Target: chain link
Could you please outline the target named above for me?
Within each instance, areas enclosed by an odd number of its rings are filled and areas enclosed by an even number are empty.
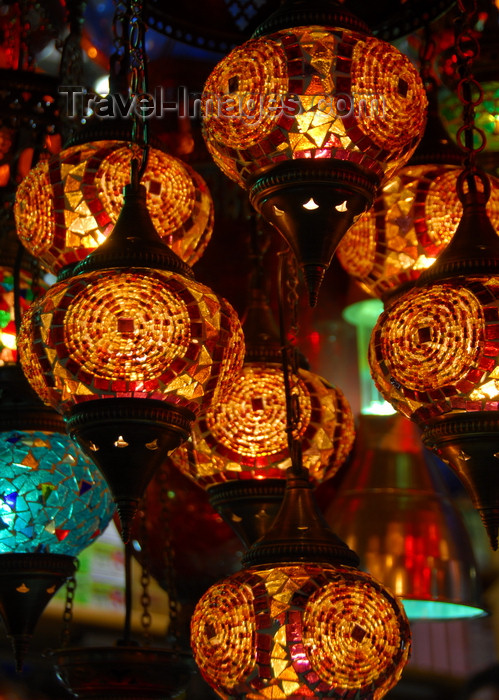
[[[149,609],[151,604],[151,598],[149,593],[150,575],[147,568],[144,563],[142,566],[142,572],[140,581],[142,588],[142,592],[140,600],[142,608],[141,621],[145,641],[147,646],[150,642],[150,631],[152,619]]]
[[[73,618],[73,610],[74,600],[77,584],[75,576],[74,575],[67,579],[66,588],[66,597],[65,606],[63,614],[63,628],[61,634],[61,647],[65,648],[69,645],[71,633],[71,625]],[[76,569],[77,570],[79,566],[79,562],[77,560]]]
[[[465,156],[463,165],[466,173],[466,179],[470,188],[476,189],[475,176],[477,172],[476,153],[482,151],[486,144],[486,137],[484,132],[475,125],[475,109],[483,100],[483,92],[480,85],[473,76],[473,64],[480,54],[480,46],[473,30],[473,22],[477,9],[477,0],[458,0],[458,6],[460,14],[455,21],[455,42],[460,79],[457,92],[463,108],[463,123],[457,133],[457,142],[464,152]],[[475,135],[479,137],[475,146]]]
[[[172,542],[170,523],[170,516],[168,478],[165,470],[160,470],[159,474],[160,488],[160,498],[162,518],[162,531],[164,536],[163,553],[163,560],[165,576],[165,589],[167,593],[169,602],[169,628],[168,632],[174,643],[178,643],[178,599],[175,576],[174,561],[174,552]]]
[[[143,0],[130,0],[129,13],[129,40],[130,62],[130,84],[131,96],[137,98],[137,108],[133,113],[132,142],[140,144],[143,148],[142,160],[138,175],[139,181],[146,169],[148,154],[148,133],[147,106],[142,104],[142,96],[147,95],[148,86],[147,81],[145,42],[145,25],[143,21]]]
[[[129,48],[128,44],[129,22],[129,14],[127,4],[125,0],[115,0],[115,8],[112,25],[114,50],[109,59],[110,65],[110,93],[128,95],[129,73]]]
[[[299,432],[301,417],[298,383],[298,356],[297,345],[298,323],[298,292],[299,278],[297,262],[292,251],[280,252],[279,261],[279,315],[282,350],[282,358],[283,374],[286,402],[286,429],[292,467],[298,473],[302,468],[302,449]],[[288,309],[289,323],[285,316],[284,308]]]

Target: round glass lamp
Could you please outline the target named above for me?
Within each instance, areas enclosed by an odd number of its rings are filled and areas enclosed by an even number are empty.
[[[111,237],[79,265],[74,276],[58,282],[30,307],[23,320],[19,341],[22,366],[29,381],[42,400],[64,414],[70,432],[103,472],[118,504],[125,540],[139,500],[150,478],[167,453],[185,439],[196,413],[222,396],[242,364],[243,338],[240,323],[232,307],[208,288],[194,281],[191,269],[166,247],[155,231],[145,203],[145,188],[136,184],[126,187],[125,203]]]
[[[196,607],[191,621],[191,642],[195,659],[204,677],[222,698],[269,698],[338,697],[381,698],[397,682],[409,656],[410,636],[408,621],[398,600],[368,574],[357,571],[357,556],[328,529],[314,503],[306,472],[292,475],[289,469],[287,486],[282,508],[272,528],[245,554],[243,570],[212,586],[203,596]]]
[[[107,238],[116,222],[123,204],[123,187],[129,182],[130,164],[133,157],[139,155],[140,148],[118,140],[101,140],[71,146],[49,160],[42,161],[30,171],[18,187],[14,210],[19,238],[23,244],[47,269],[56,274],[63,268],[81,261]],[[213,226],[213,203],[205,182],[189,165],[152,147],[142,182],[147,190],[147,206],[156,229],[165,242],[190,266],[200,258],[210,239]]]
[[[194,422],[189,441],[172,454],[172,461],[185,474],[208,491],[210,502],[247,545],[258,539],[272,522],[281,504],[284,491],[286,472],[291,463],[286,433],[286,404],[282,366],[269,362],[247,362],[220,402],[215,403]],[[333,476],[344,462],[352,448],[355,434],[352,411],[342,392],[314,373],[301,369],[293,382],[300,401],[301,420],[298,432],[303,447],[303,462],[309,469],[311,478],[315,484]]]
[[[158,401],[190,418],[211,401],[219,399],[228,389],[242,357],[243,345],[239,321],[231,306],[205,286],[171,271],[136,267],[132,269],[117,268],[91,271],[54,284],[28,311],[23,321],[19,342],[22,366],[29,381],[43,400],[63,414],[82,404],[102,399],[129,398]]]
[[[284,478],[290,463],[290,458],[285,431],[286,421],[286,408],[282,368],[274,363],[246,363],[220,402],[214,404],[197,419],[191,434],[192,445],[185,447],[189,457],[187,465],[179,459],[179,465],[185,473],[205,488],[226,481],[250,479]],[[312,480],[317,483],[333,476],[349,454],[354,440],[353,416],[343,393],[312,372],[301,369],[294,381],[301,405],[301,422],[298,430],[303,449],[304,465],[309,469]],[[176,452],[171,456],[176,463]]]
[[[399,411],[423,427],[423,441],[453,467],[468,491],[483,520],[492,544],[496,549],[499,524],[499,479],[496,468],[499,445],[497,438],[499,397],[498,370],[499,338],[499,238],[485,211],[487,180],[483,174],[480,178],[485,192],[461,193],[464,212],[455,237],[437,261],[421,278],[417,287],[394,300],[380,317],[371,337],[370,362],[373,376],[380,392]]]
[[[273,521],[282,502],[287,468],[292,465],[286,431],[286,397],[279,335],[265,291],[257,286],[252,289],[249,303],[243,322],[246,350],[243,368],[220,401],[201,413],[193,425],[189,441],[172,454],[172,461],[188,476],[208,491],[210,502],[247,545],[257,540]],[[354,427],[351,409],[342,392],[316,374],[301,368],[291,378],[292,390],[300,404],[300,420],[296,437],[300,439],[304,463],[314,484],[332,477],[348,456],[354,440]]]
[[[103,479],[90,460],[77,449],[70,437],[64,434],[38,431],[11,431],[1,433],[0,452],[0,491],[2,495],[0,502],[0,554],[13,553],[48,553],[75,556],[87,546],[105,529],[111,518],[114,510],[112,499]]]
[[[339,242],[356,217],[368,208],[380,183],[389,178],[409,159],[424,131],[426,96],[417,71],[407,58],[391,45],[372,36],[361,21],[336,2],[327,5],[294,0],[286,3],[259,28],[252,39],[234,50],[216,66],[206,83],[202,98],[204,133],[208,149],[224,173],[249,191],[252,204],[286,238],[304,269],[312,304],[316,301],[318,286]]]
[[[17,668],[21,668],[36,624],[45,607],[59,588],[75,571],[75,557],[105,530],[114,510],[112,499],[104,481],[89,459],[83,456],[63,429],[62,422],[32,396],[18,369],[14,367],[2,367],[2,385],[4,405],[0,415],[0,614],[13,645]]]
[[[462,170],[459,166],[432,163],[410,165],[403,168],[388,182],[384,185],[372,208],[361,217],[349,230],[338,247],[338,259],[346,271],[353,276],[363,289],[372,295],[384,298],[418,279],[422,271],[430,266],[451,240],[461,219],[463,208],[456,190],[457,180]],[[491,195],[487,205],[487,212],[493,224],[499,229],[499,180],[491,177]]]
[[[206,681],[223,699],[251,697],[260,700],[270,698],[334,697],[382,698],[398,681],[409,654],[408,624],[399,602],[369,575],[351,568],[312,564],[296,564],[247,569],[235,574],[210,588],[197,605],[192,619],[191,630],[194,657]]]

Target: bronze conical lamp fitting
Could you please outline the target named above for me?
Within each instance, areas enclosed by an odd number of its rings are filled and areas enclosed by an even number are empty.
[[[74,407],[66,420],[69,433],[96,464],[106,480],[116,502],[121,521],[123,542],[128,542],[131,524],[147,484],[168,453],[186,439],[194,416],[190,411],[155,400],[124,398],[110,398],[103,401],[88,401]],[[145,187],[139,184],[133,170],[131,184],[124,187],[124,204],[112,233],[100,247],[74,268],[72,275],[76,276],[101,269],[127,268],[132,266],[172,271],[189,278],[193,277],[192,271],[161,239],[156,231],[147,208]]]
[[[8,635],[12,641],[17,671],[21,671],[34,629],[44,609],[60,587],[76,571],[76,559],[66,555],[27,553],[25,554],[0,554],[0,613]]]

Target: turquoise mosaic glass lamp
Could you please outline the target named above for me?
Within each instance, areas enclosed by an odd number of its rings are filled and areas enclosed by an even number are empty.
[[[32,393],[17,364],[0,367],[0,383],[4,394],[0,413],[0,615],[13,645],[16,667],[20,670],[36,625],[45,607],[62,584],[74,574],[77,555],[105,529],[115,509],[112,498],[99,472],[77,448],[65,431],[61,418],[42,404]]]
[[[76,447],[70,438],[65,434],[40,431],[22,431],[12,430],[2,434],[0,444],[0,554],[13,553],[46,553],[76,556],[103,531],[111,519],[114,509],[112,499],[103,479],[90,461]]]
[[[17,283],[11,262],[7,260],[0,268],[0,388],[2,400],[0,404],[0,614],[7,632],[13,643],[16,665],[20,669],[38,619],[55,592],[74,573],[76,556],[98,536],[108,523],[114,510],[112,500],[104,481],[88,459],[80,453],[67,434],[61,417],[42,403],[31,389],[17,364],[16,309],[22,315],[39,288],[27,270],[21,269]]]

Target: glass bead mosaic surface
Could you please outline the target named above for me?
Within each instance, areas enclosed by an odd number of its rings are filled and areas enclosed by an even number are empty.
[[[360,283],[363,289],[374,296],[382,296],[395,290],[402,284],[416,280],[424,269],[430,266],[450,241],[462,216],[462,205],[457,195],[456,184],[461,168],[448,165],[418,165],[404,167],[384,187],[371,208],[351,227],[338,247],[337,254],[343,268]],[[499,179],[490,177],[491,195],[487,205],[487,212],[494,226],[499,230]]]
[[[0,434],[0,553],[49,553],[75,556],[104,531],[114,512],[114,504],[104,481],[95,467],[76,447],[68,435],[35,431],[9,431]]]
[[[172,453],[172,459],[183,472],[205,487],[223,481],[241,479],[284,478],[286,470],[291,465],[286,432],[286,404],[282,369],[276,364],[259,362],[245,364],[241,372],[219,402],[201,414],[193,426],[190,441]],[[319,376],[301,369],[293,384],[300,403],[301,419],[299,434],[302,444],[304,465],[309,468],[311,478],[318,482],[333,476],[346,459],[353,445],[354,427],[352,412],[342,392],[330,385]]]
[[[238,317],[230,304],[203,285],[168,271],[134,268],[130,270],[109,269],[87,273],[56,284],[30,308],[23,321],[19,341],[21,360],[25,375],[43,401],[64,413],[76,403],[99,398],[147,398],[168,402],[196,413],[203,406],[223,395],[242,365],[244,349],[243,335]]]
[[[207,145],[215,161],[226,175],[244,187],[250,180],[277,164],[296,159],[335,159],[348,162],[380,180],[387,179],[408,160],[421,136],[425,125],[426,95],[417,71],[408,59],[391,45],[376,38],[348,30],[312,26],[280,31],[248,42],[235,49],[217,65],[207,80],[202,97],[204,132]]]
[[[33,168],[19,186],[16,199],[15,214],[18,234],[24,246],[52,272],[57,273],[65,266],[82,260],[105,240],[113,228],[123,205],[123,188],[130,180],[130,163],[135,150],[119,141],[98,141],[72,147]],[[147,167],[142,180],[147,192],[147,206],[153,222],[160,236],[184,261],[191,265],[200,258],[210,239],[213,226],[213,202],[205,182],[189,165],[156,149],[151,149]]]
[[[408,659],[410,648],[410,630],[403,608],[396,598],[368,574],[346,567],[335,567],[330,565],[304,564],[300,565],[282,565],[271,568],[256,567],[241,571],[212,586],[203,596],[196,607],[191,624],[191,642],[195,659],[204,677],[222,698],[250,698],[257,700],[296,698],[381,698],[396,684]]]
[[[374,380],[380,392],[397,410],[421,424],[442,414],[466,411],[498,411],[499,404],[499,277],[463,277],[427,288],[414,289],[398,299],[380,316],[371,338],[369,359]]]

